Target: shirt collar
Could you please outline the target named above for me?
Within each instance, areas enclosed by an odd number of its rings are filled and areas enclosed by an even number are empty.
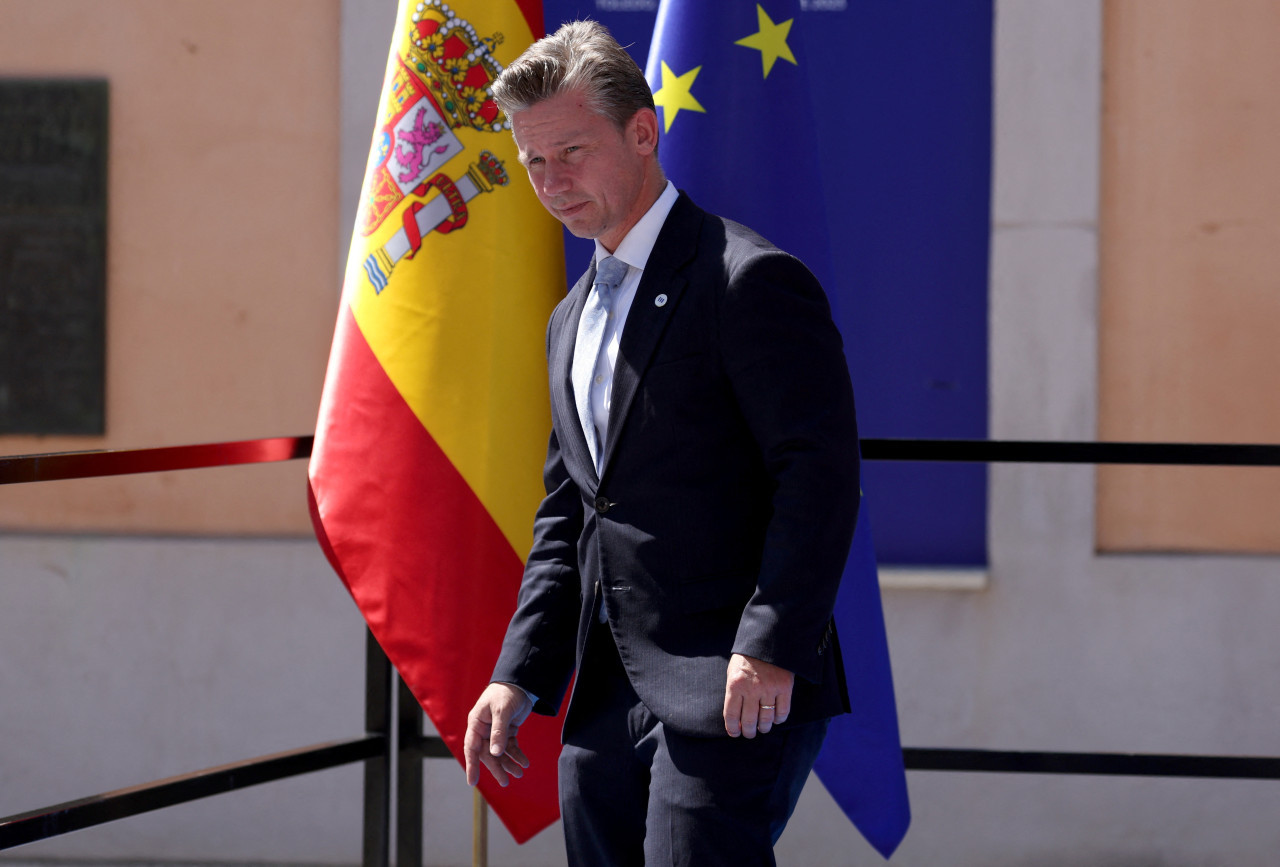
[[[611,254],[596,239],[595,244],[595,260],[597,264],[605,258],[612,255],[632,267],[643,270],[651,253],[663,225],[679,194],[673,183],[668,180],[665,188],[656,201],[645,214],[631,229],[619,244],[616,250]]]

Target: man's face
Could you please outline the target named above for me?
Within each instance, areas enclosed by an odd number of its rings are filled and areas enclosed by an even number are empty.
[[[611,253],[652,203],[645,199],[645,182],[656,137],[656,119],[651,134],[639,112],[620,131],[610,120],[590,110],[579,92],[571,91],[554,96],[512,116],[513,136],[533,187],[541,203],[577,237],[598,239]]]

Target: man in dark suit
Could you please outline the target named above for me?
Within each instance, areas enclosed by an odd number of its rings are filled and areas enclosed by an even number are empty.
[[[510,120],[522,163],[541,202],[576,235],[597,241],[592,266],[553,313],[547,334],[553,426],[544,473],[547,495],[536,514],[534,539],[518,601],[492,681],[470,713],[465,748],[468,781],[477,783],[482,764],[504,785],[529,765],[516,740],[519,726],[530,712],[556,713],[576,667],[577,677],[564,724],[560,774],[561,809],[571,865],[773,864],[772,852],[811,768],[831,716],[849,709],[831,611],[855,524],[859,494],[853,397],[841,343],[822,288],[804,266],[748,229],[703,211],[666,180],[657,157],[658,120],[644,74],[599,24],[576,21],[534,45],[502,74],[492,93]]]

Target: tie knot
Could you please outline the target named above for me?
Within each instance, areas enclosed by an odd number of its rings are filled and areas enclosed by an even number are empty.
[[[628,270],[628,264],[613,256],[609,256],[599,263],[594,283],[603,298],[608,299],[622,281]]]

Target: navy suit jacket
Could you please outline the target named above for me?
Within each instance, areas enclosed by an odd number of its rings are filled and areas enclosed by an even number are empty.
[[[550,317],[547,348],[553,423],[544,475],[547,494],[536,515],[533,547],[493,680],[515,683],[538,697],[535,712],[556,714],[601,604],[627,674],[641,701],[667,726],[685,735],[724,736],[723,706],[728,658],[734,651],[779,665],[797,674],[789,725],[847,712],[848,698],[831,614],[853,532],[859,500],[856,420],[842,343],[820,284],[800,262],[741,225],[710,215],[682,193],[665,222],[643,272],[620,342],[601,474],[597,476],[578,417],[570,377],[578,323],[595,267],[580,279]]]

